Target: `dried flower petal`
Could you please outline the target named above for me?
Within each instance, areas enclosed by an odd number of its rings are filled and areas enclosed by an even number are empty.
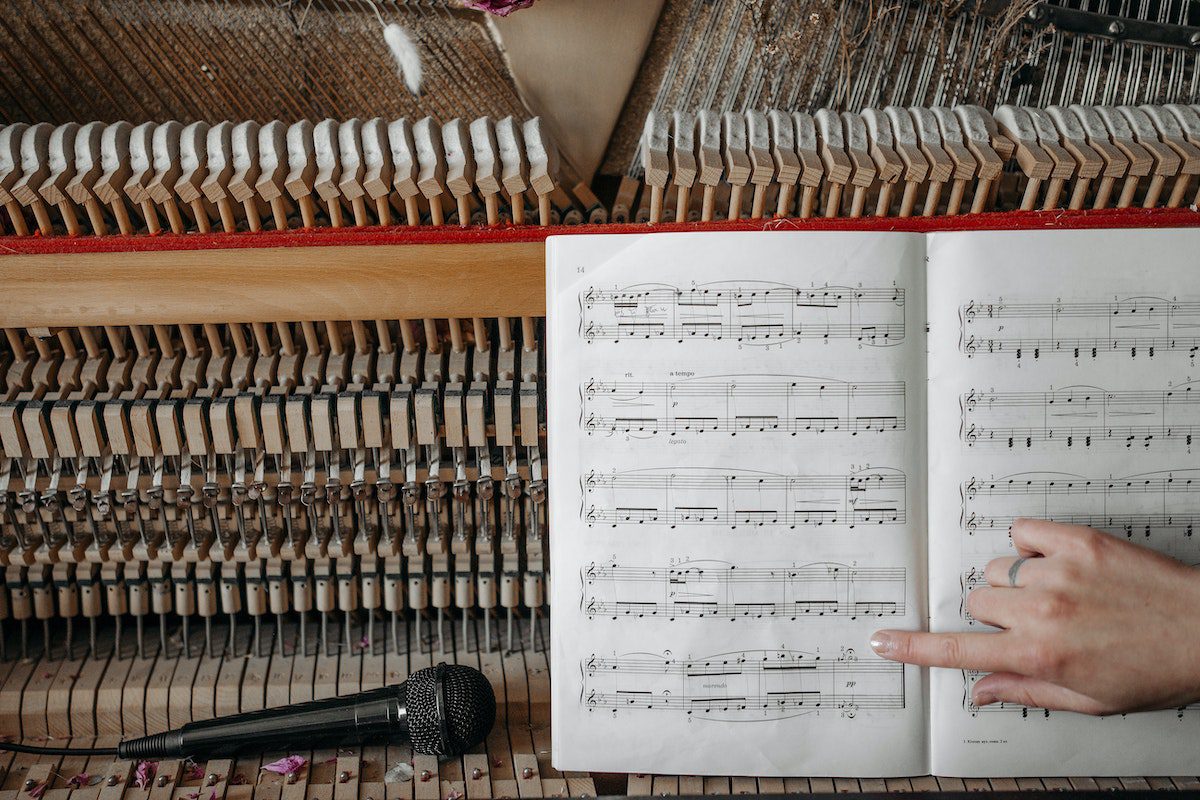
[[[157,761],[147,761],[143,760],[138,762],[135,772],[135,786],[138,788],[148,788],[156,773],[157,765]]]
[[[284,775],[296,774],[308,764],[307,759],[302,756],[293,754],[263,766],[261,769],[267,771],[277,774]]]
[[[88,786],[90,781],[91,776],[86,772],[81,772],[69,778],[66,784],[67,787],[76,789]]]
[[[412,780],[414,772],[413,766],[407,762],[401,761],[396,764],[385,773],[384,780],[384,784],[408,782]]]
[[[447,795],[445,800],[460,800],[465,796],[456,789],[451,789]]]
[[[41,798],[45,792],[47,787],[46,782],[40,782],[27,791],[28,796],[37,800],[37,798]]]
[[[529,7],[533,4],[534,0],[461,0],[463,7],[486,12],[498,16],[506,16],[515,11]]]

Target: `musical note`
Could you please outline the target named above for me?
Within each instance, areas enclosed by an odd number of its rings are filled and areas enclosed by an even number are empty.
[[[835,379],[782,376],[739,375],[690,378],[667,382],[605,381],[590,377],[582,387],[584,427],[588,432],[629,433],[645,436],[716,432],[734,435],[770,432],[789,434],[837,434],[849,436],[906,430],[905,383],[891,382],[853,384]]]
[[[1183,353],[1193,360],[1200,349],[1200,299],[1180,301],[1153,297],[1135,297],[1113,302],[990,302],[971,300],[960,308],[960,350],[968,356],[1010,354],[1019,359],[1061,355],[1096,358],[1101,354],[1124,353],[1134,358],[1141,356],[1152,358],[1160,352]]]
[[[961,397],[962,440],[969,446],[1032,450],[1051,447],[1087,449],[1097,447],[1147,449],[1156,445],[1181,445],[1189,448],[1200,434],[1200,382],[1191,382],[1163,390],[1108,391],[1094,386],[1072,386],[1049,392],[985,392],[973,390]]]
[[[609,289],[590,287],[580,294],[580,335],[588,341],[659,340],[722,340],[757,344],[817,340],[848,340],[875,347],[899,344],[905,337],[905,290],[897,288],[858,288],[827,286],[810,290],[762,281],[729,282],[725,281],[682,289],[664,284],[645,284]]]
[[[713,560],[690,560],[657,567],[628,567],[614,562],[590,565],[581,572],[585,614],[590,617],[680,620],[730,620],[879,617],[901,615],[906,612],[906,570],[902,567],[859,567],[833,562],[810,563],[797,566],[780,563],[765,565],[739,565]]]
[[[831,712],[850,719],[861,711],[905,709],[905,665],[876,658],[860,658],[851,650],[844,649],[834,656],[791,650],[746,650],[683,659],[645,654],[602,656],[593,654],[581,663],[587,705],[622,712],[668,711],[704,719],[749,721],[787,718],[806,713]]]
[[[905,473],[892,468],[865,469],[848,475],[784,475],[757,471],[682,467],[641,469],[604,474],[592,471],[582,485],[588,510],[587,525],[604,523],[613,527],[633,525],[659,525],[673,528],[679,525],[700,524],[724,525],[733,529],[780,525],[788,528],[825,526],[893,525],[906,523]]]

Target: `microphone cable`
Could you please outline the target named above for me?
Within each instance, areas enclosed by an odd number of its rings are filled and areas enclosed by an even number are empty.
[[[26,754],[60,756],[119,756],[118,748],[82,748],[60,747],[47,747],[0,741],[0,750]]]

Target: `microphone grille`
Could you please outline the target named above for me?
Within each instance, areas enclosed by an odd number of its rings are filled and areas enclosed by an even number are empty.
[[[414,750],[418,753],[439,756],[458,756],[483,741],[494,725],[496,709],[495,695],[489,681],[480,671],[465,666],[442,664],[436,667],[422,669],[410,675],[407,681],[406,707],[410,738]],[[438,685],[441,680],[441,711],[439,715]]]

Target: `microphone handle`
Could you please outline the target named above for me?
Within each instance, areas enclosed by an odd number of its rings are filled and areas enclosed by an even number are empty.
[[[229,756],[237,753],[312,749],[386,738],[393,739],[408,736],[405,684],[381,688],[349,697],[330,698],[301,704],[188,723],[179,729],[119,743],[120,758],[205,758]]]

